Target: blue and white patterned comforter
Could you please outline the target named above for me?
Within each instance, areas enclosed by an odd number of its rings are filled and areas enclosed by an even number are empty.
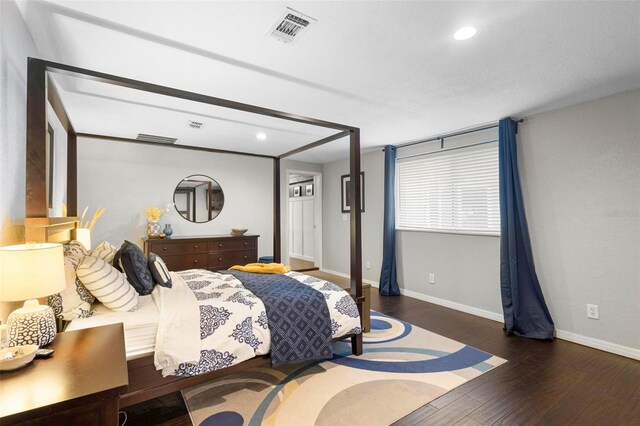
[[[234,276],[199,269],[172,273],[173,288],[156,286],[152,294],[159,311],[159,324],[156,340],[155,365],[164,375],[192,376],[234,365],[259,355],[270,353],[271,339],[265,307],[261,300],[254,295]],[[333,338],[360,332],[360,322],[357,306],[349,294],[335,284],[299,273],[291,272],[286,275],[321,292],[326,300],[329,311]]]

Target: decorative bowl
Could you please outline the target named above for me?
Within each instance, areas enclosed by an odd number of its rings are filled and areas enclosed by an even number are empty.
[[[20,368],[30,363],[34,358],[36,354],[36,350],[40,347],[37,345],[24,345],[20,346],[17,346],[0,349],[0,371],[8,371]]]
[[[244,229],[232,228],[231,231],[231,235],[236,236],[240,236],[246,233],[248,229]]]

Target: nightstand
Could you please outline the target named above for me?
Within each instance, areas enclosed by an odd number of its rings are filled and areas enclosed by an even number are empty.
[[[128,389],[128,380],[123,328],[122,323],[99,327],[59,333],[49,347],[55,350],[52,357],[44,359],[36,359],[26,367],[12,372],[0,372],[0,425],[5,426],[13,424],[44,425],[103,425],[113,426],[118,424],[119,396]]]

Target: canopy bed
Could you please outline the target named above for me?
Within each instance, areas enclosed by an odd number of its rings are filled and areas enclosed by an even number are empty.
[[[26,215],[25,224],[27,241],[46,242],[63,242],[71,239],[71,233],[77,225],[77,136],[90,136],[95,139],[114,140],[133,143],[158,144],[106,135],[92,135],[76,134],[58,93],[50,78],[50,73],[68,75],[137,90],[300,123],[336,130],[335,134],[288,151],[276,156],[199,147],[172,146],[164,149],[191,149],[228,154],[265,157],[273,160],[273,254],[275,263],[281,261],[280,160],[310,149],[348,136],[350,159],[349,203],[352,207],[350,217],[350,294],[362,322],[363,304],[361,246],[361,209],[359,201],[361,197],[360,162],[360,141],[359,128],[306,117],[159,85],[33,58],[28,58],[27,95],[26,173]],[[262,364],[269,359],[266,355],[261,355],[228,367],[189,377],[163,376],[155,367],[153,354],[142,353],[140,357],[132,357],[128,362],[129,389],[121,398],[120,405],[124,407],[150,399],[236,371]],[[67,131],[67,217],[51,217],[48,203],[47,134],[47,100]],[[350,337],[354,355],[362,354],[362,332],[341,334],[341,338]],[[303,279],[294,275],[291,279]]]

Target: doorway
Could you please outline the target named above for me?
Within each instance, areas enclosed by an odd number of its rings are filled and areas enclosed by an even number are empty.
[[[321,172],[314,172],[287,170],[288,191],[287,220],[287,252],[288,262],[292,270],[303,271],[316,270],[322,268],[322,205]]]

